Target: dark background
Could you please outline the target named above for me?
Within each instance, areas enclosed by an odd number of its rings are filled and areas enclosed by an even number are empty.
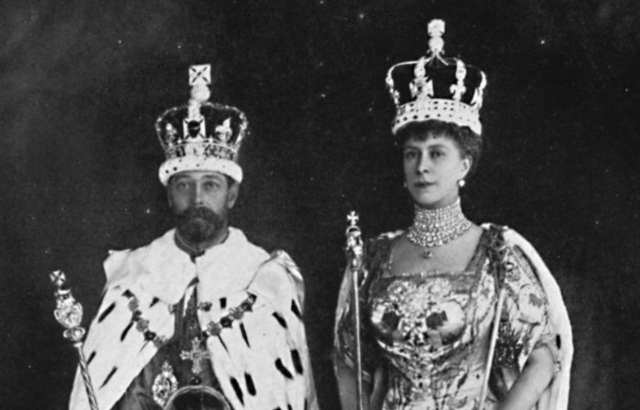
[[[172,226],[164,192],[156,174],[163,157],[152,124],[165,109],[188,101],[187,70],[190,64],[212,63],[214,75],[213,100],[236,105],[246,112],[253,129],[241,152],[246,178],[232,222],[266,249],[285,248],[304,270],[307,287],[306,317],[318,391],[324,409],[337,408],[336,391],[329,358],[333,315],[342,268],[345,214],[357,208],[365,237],[409,225],[412,209],[402,185],[400,161],[388,131],[394,111],[383,80],[391,64],[417,58],[427,50],[427,21],[436,17],[446,20],[445,51],[487,71],[488,86],[482,115],[487,146],[478,174],[464,189],[463,208],[474,222],[490,221],[514,227],[535,245],[560,283],[574,327],[575,351],[570,409],[635,409],[640,398],[638,331],[640,169],[637,164],[640,84],[637,63],[640,46],[640,3],[634,0],[505,0],[237,1],[133,0],[116,2],[94,1],[3,1],[0,7],[0,177],[2,216],[0,243],[0,302],[3,334],[0,338],[1,409],[64,409],[67,403],[76,356],[53,317],[54,301],[47,273],[55,269],[66,270],[77,299],[85,305],[85,323],[94,315],[104,280],[101,264],[108,250],[143,246]]]

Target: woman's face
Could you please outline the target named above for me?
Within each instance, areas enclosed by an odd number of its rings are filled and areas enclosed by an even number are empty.
[[[463,157],[461,152],[457,145],[449,136],[430,136],[424,140],[410,137],[403,145],[403,157],[405,181],[409,192],[417,205],[424,208],[434,209],[443,207],[452,204],[457,200],[459,193],[458,181],[464,179],[470,168],[471,160]]]

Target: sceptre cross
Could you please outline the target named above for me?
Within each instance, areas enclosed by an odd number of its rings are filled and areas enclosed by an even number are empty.
[[[350,223],[351,226],[355,226],[359,220],[359,216],[354,212],[356,211],[352,211],[348,214],[347,218]]]
[[[351,282],[352,296],[355,303],[353,312],[356,330],[355,335],[356,353],[355,357],[356,367],[356,396],[357,410],[364,410],[363,401],[362,354],[360,328],[361,330],[360,315],[360,298],[359,293],[360,281],[360,277],[366,274],[363,269],[363,245],[360,228],[357,225],[359,218],[355,211],[351,211],[347,217],[349,224],[346,230],[346,245],[347,269],[349,272]]]
[[[199,338],[195,337],[192,341],[192,349],[189,351],[182,351],[180,354],[180,358],[183,360],[190,360],[193,362],[192,367],[192,373],[199,374],[202,370],[200,362],[205,359],[209,359],[211,356],[209,352],[205,349],[201,349],[200,344],[201,344]]]

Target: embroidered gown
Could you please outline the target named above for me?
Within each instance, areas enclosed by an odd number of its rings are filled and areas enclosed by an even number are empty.
[[[382,236],[368,243],[365,256],[366,277],[361,286],[361,312],[364,378],[370,380],[377,366],[384,365],[388,373],[388,385],[382,409],[476,410],[482,384],[497,296],[494,259],[492,253],[496,246],[497,233],[490,229],[485,229],[469,266],[462,272],[409,272],[392,276],[390,269],[392,235]],[[519,374],[531,350],[544,346],[549,348],[558,364],[558,350],[555,336],[549,324],[547,299],[534,268],[520,248],[512,247],[507,254],[507,261],[513,265],[504,282],[507,294],[502,316],[494,363],[496,377],[492,377],[489,394],[482,409],[493,409],[506,390],[500,369],[509,369]],[[355,344],[351,292],[346,279],[341,290],[336,326],[335,342],[337,356],[350,368],[355,368]]]

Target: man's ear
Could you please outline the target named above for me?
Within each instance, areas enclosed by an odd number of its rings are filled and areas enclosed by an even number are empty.
[[[234,181],[229,187],[227,201],[227,205],[229,209],[233,208],[237,199],[239,194],[240,184],[240,183]]]
[[[168,204],[171,209],[173,208],[173,203],[171,194],[172,188],[172,181],[174,176],[173,175],[168,179],[167,183],[165,187],[166,191],[167,199]]]
[[[168,182],[166,189],[167,201],[170,208],[173,209],[173,204],[171,192],[171,182]]]

